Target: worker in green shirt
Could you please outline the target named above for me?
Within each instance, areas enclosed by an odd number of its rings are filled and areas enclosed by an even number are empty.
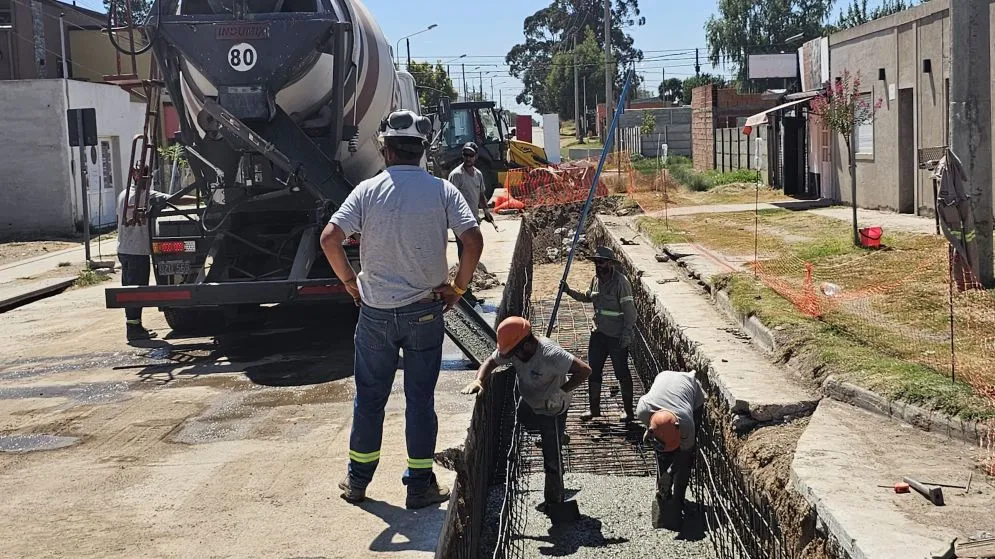
[[[586,292],[575,291],[564,282],[563,289],[566,294],[579,302],[594,303],[594,323],[589,342],[588,359],[593,372],[589,380],[589,413],[582,415],[580,419],[587,421],[601,415],[600,398],[604,365],[610,356],[622,395],[624,411],[621,421],[628,423],[633,420],[633,383],[628,363],[628,349],[635,334],[636,314],[631,283],[617,268],[618,261],[612,250],[603,246],[597,248],[595,255],[591,257],[597,272]]]

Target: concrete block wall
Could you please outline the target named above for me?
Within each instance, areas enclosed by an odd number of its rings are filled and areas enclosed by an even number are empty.
[[[691,125],[692,121],[692,107],[677,107],[675,108],[640,109],[627,110],[622,116],[621,128],[638,127],[642,125],[644,115],[648,113],[653,115],[655,122],[653,133],[642,135],[640,153],[647,157],[657,157],[660,143],[666,143],[668,147],[668,154],[692,157]]]
[[[37,238],[47,236],[68,236],[74,233],[73,207],[69,185],[71,170],[67,153],[69,149],[66,124],[65,86],[63,80],[17,80],[0,82],[0,112],[3,116],[3,124],[0,128],[0,145],[4,146],[0,165],[0,238]]]

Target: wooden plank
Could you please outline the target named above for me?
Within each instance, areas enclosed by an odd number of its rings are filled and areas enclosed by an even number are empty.
[[[973,541],[958,541],[955,545],[956,557],[959,559],[985,559],[995,557],[995,538]]]

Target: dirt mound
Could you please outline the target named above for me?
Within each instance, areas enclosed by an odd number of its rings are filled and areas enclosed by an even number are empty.
[[[469,290],[477,292],[501,286],[502,284],[498,277],[494,274],[489,272],[482,263],[478,263],[477,267],[469,286]],[[457,266],[452,266],[449,270],[449,275],[450,279],[454,278],[457,272]]]

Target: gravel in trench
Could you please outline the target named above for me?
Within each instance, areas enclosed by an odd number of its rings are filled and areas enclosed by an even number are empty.
[[[684,530],[680,533],[662,529],[653,529],[651,523],[651,505],[655,487],[655,479],[651,477],[626,477],[568,473],[565,477],[567,496],[578,501],[581,514],[580,520],[574,523],[551,529],[550,519],[534,509],[543,499],[543,474],[530,474],[528,484],[531,489],[524,498],[528,518],[524,533],[516,535],[516,546],[524,546],[524,557],[567,556],[574,558],[629,558],[664,557],[670,559],[703,559],[715,557],[698,516],[692,516],[686,521]]]

